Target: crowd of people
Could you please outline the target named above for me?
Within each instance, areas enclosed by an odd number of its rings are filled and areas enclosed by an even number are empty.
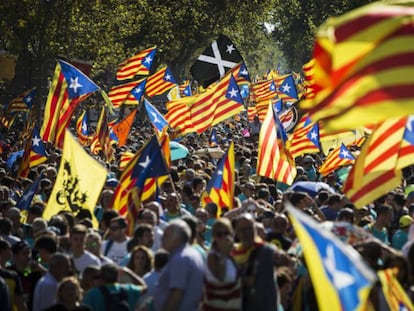
[[[218,206],[214,203],[202,204],[202,195],[218,161],[208,153],[201,154],[196,151],[208,147],[208,135],[187,135],[180,142],[189,149],[189,156],[172,163],[169,179],[161,187],[157,195],[141,203],[133,234],[127,234],[128,222],[112,205],[113,195],[121,173],[118,166],[121,153],[127,151],[136,152],[154,133],[148,121],[138,121],[132,129],[126,146],[120,148],[114,145],[116,160],[108,165],[108,177],[93,215],[86,208],[74,213],[59,210],[51,219],[41,218],[57,176],[61,152],[46,144],[49,161],[31,169],[28,178],[18,178],[16,165],[7,161],[11,153],[22,149],[21,130],[18,125],[1,131],[0,194],[0,310],[80,310],[306,310],[318,310],[313,283],[284,206],[287,201],[319,222],[342,221],[363,228],[377,238],[355,246],[372,270],[399,267],[398,280],[412,298],[414,275],[414,236],[409,235],[413,223],[414,195],[409,186],[414,183],[410,168],[405,170],[405,184],[361,209],[357,209],[340,193],[340,181],[334,172],[324,179],[317,173],[324,154],[312,154],[297,159],[297,175],[294,181],[322,181],[327,183],[334,192],[323,189],[314,194],[293,190],[272,180],[258,176],[256,172],[259,125],[243,119],[236,123],[227,123],[217,126],[218,145],[225,150],[231,140],[235,142],[236,178],[233,210]],[[43,176],[37,193],[27,211],[20,211],[15,204],[42,171]],[[376,310],[386,310],[379,285],[375,284],[371,292],[370,303]],[[99,228],[93,228],[92,216],[99,220]],[[243,135],[245,129],[249,129],[251,135]]]

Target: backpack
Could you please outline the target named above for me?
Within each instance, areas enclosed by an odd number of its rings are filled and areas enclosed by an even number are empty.
[[[121,288],[113,290],[115,291],[111,291],[105,286],[102,286],[98,287],[102,294],[103,294],[106,308],[106,311],[130,311],[128,299],[128,294],[126,290],[127,289]]]

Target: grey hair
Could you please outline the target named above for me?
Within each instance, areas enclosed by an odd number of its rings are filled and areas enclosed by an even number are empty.
[[[168,227],[170,227],[172,231],[172,234],[178,236],[183,243],[187,243],[190,240],[191,236],[191,230],[189,226],[184,220],[180,219],[175,219],[170,222],[169,223]]]

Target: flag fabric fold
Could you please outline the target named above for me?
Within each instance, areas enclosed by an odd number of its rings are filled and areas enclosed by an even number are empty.
[[[137,112],[137,109],[134,109],[122,120],[113,125],[111,129],[116,136],[117,136],[118,142],[118,147],[120,147],[124,146],[127,142],[128,137]]]
[[[145,87],[145,92],[148,97],[153,97],[153,96],[162,94],[177,85],[177,83],[169,68],[165,67],[160,70],[147,78],[146,86]]]

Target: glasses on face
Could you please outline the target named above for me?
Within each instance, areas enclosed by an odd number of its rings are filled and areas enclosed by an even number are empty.
[[[222,230],[224,231],[218,231],[214,233],[214,236],[218,238],[227,237],[225,236],[230,236],[231,234],[231,232],[227,230]]]
[[[86,243],[86,247],[97,247],[98,245],[98,243],[96,242],[88,242],[90,243]]]

